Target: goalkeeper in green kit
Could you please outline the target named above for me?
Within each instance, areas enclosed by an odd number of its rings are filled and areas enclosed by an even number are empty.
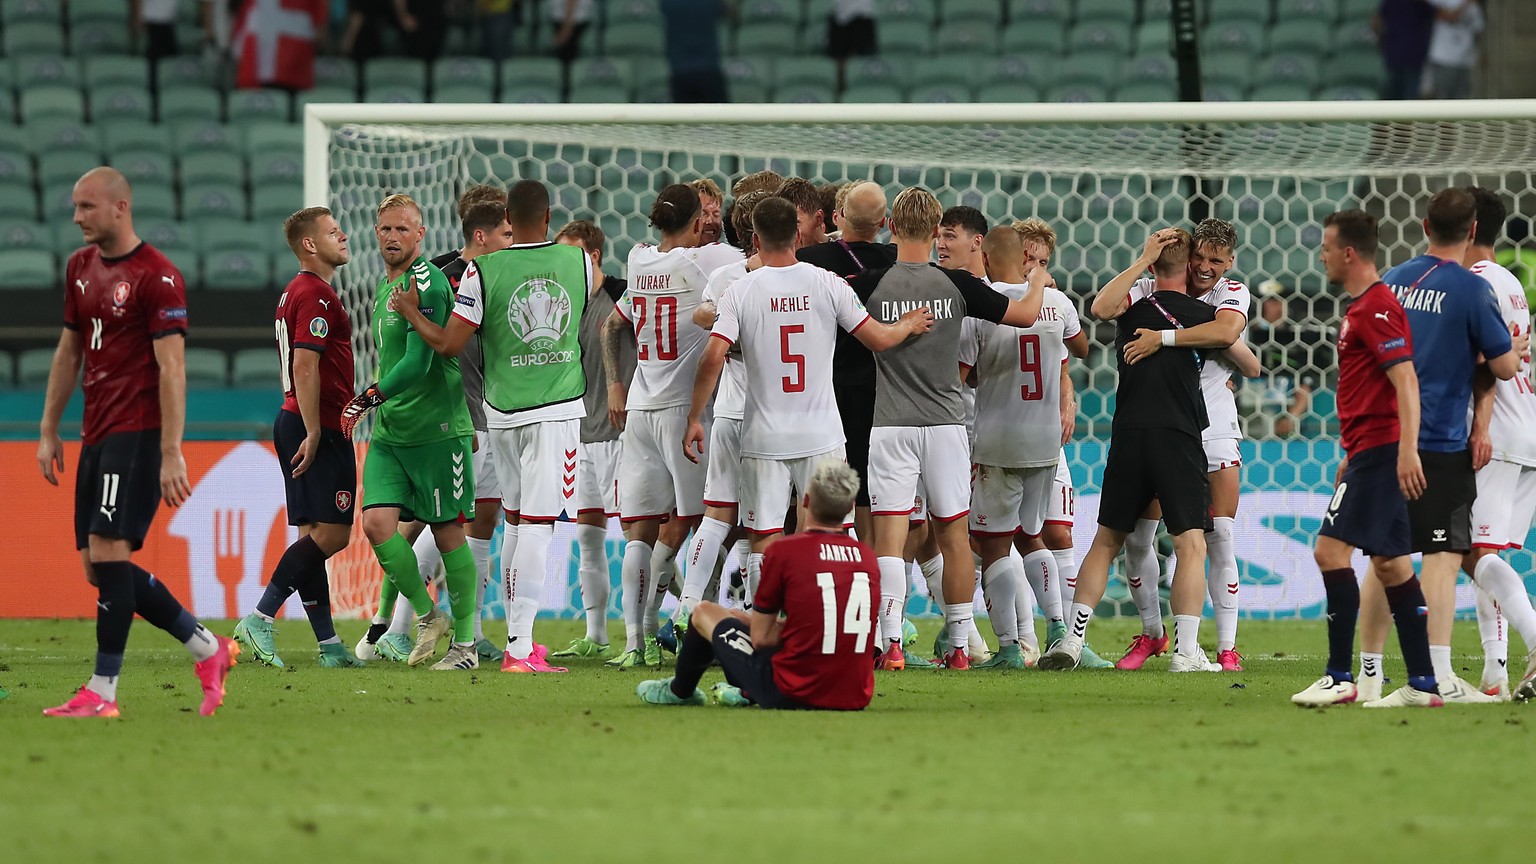
[[[477,572],[460,520],[473,519],[475,497],[471,459],[474,435],[457,360],[435,354],[404,317],[386,308],[395,289],[414,290],[424,315],[441,324],[453,309],[454,293],[443,273],[419,253],[425,231],[419,206],[410,197],[396,194],[380,203],[375,230],[386,266],[386,277],[378,285],[371,329],[379,359],[379,380],[351,401],[342,412],[341,429],[348,436],[369,410],[378,409],[363,472],[363,529],[384,571],[380,608],[356,653],[365,658],[375,657],[375,643],[388,627],[397,593],[405,595],[419,618],[417,639],[408,661],[413,667],[435,656],[437,641],[453,629],[452,647],[434,670],[475,669],[478,665],[473,633]],[[453,616],[451,622],[434,605],[421,578],[412,545],[398,532],[401,518],[429,523],[442,556]]]

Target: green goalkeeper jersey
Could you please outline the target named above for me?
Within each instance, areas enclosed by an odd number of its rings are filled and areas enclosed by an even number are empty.
[[[378,408],[372,437],[374,441],[396,445],[416,445],[473,435],[473,424],[464,399],[462,379],[457,359],[444,357],[426,348],[429,358],[425,373],[396,392],[385,392],[386,401]],[[378,284],[373,319],[373,336],[379,359],[378,380],[383,380],[395,366],[405,360],[411,343],[420,341],[420,336],[403,316],[388,309],[388,300],[392,291],[414,279],[422,315],[438,325],[445,325],[453,309],[454,292],[442,271],[422,257],[415,260],[407,271],[395,280],[384,279]]]

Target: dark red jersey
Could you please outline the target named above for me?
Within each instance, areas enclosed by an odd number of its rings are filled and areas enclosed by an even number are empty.
[[[879,604],[879,580],[875,552],[868,546],[837,532],[807,532],[786,537],[769,546],[762,563],[761,579],[753,603],[754,610],[772,614],[783,612],[782,646],[772,657],[775,683],[782,693],[804,705],[827,709],[854,710],[866,708],[872,697],[874,683],[872,653],[877,634],[876,614]]]
[[[1400,437],[1396,391],[1385,371],[1393,365],[1413,360],[1412,339],[1405,312],[1391,289],[1380,281],[1352,302],[1347,311],[1339,333],[1338,350],[1339,375],[1337,401],[1342,446],[1347,454],[1397,442]]]
[[[81,248],[70,256],[66,269],[65,326],[80,333],[84,347],[82,442],[92,444],[113,433],[159,428],[161,422],[159,395],[159,368],[152,343],[160,337],[187,332],[188,320],[184,280],[175,265],[150,245],[142,242],[134,250],[119,258],[104,258],[95,244]]]
[[[301,271],[292,279],[279,299],[276,310],[276,334],[285,400],[281,409],[301,415],[293,384],[293,352],[302,349],[320,352],[320,421],[325,428],[338,430],[342,410],[354,395],[354,366],[350,319],[343,304],[331,285],[309,271]]]

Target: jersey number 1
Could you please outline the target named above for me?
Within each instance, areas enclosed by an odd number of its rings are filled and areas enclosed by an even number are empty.
[[[816,579],[821,591],[823,603],[823,634],[821,653],[829,655],[835,653],[836,643],[839,632],[855,636],[855,653],[862,653],[867,649],[872,628],[871,601],[868,573],[854,572],[847,604],[843,612],[840,632],[838,625],[838,618],[834,576],[828,572],[817,573]]]
[[[677,297],[663,296],[655,298],[653,322],[655,347],[655,359],[664,361],[677,360]],[[646,324],[646,297],[638,296],[632,299],[637,316],[636,330],[637,336],[644,331]],[[638,360],[651,360],[649,345],[646,340],[642,338],[638,347]]]

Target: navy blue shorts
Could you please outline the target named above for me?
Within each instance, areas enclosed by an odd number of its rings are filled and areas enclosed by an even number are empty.
[[[757,651],[753,649],[748,625],[739,619],[729,618],[718,624],[712,638],[712,647],[729,683],[738,688],[758,706],[769,709],[792,709],[804,707],[782,693],[774,682],[772,662],[773,651]]]
[[[76,473],[74,524],[77,549],[88,549],[90,535],[127,540],[134,551],[141,549],[161,499],[160,476],[161,462],[160,429],[113,433],[95,443],[83,445]]]
[[[274,444],[284,479],[289,525],[302,525],[319,523],[351,525],[354,521],[357,480],[356,456],[351,445],[339,431],[323,428],[319,450],[307,471],[297,478],[292,477],[293,459],[306,437],[306,430],[301,416],[281,409],[274,423]]]
[[[1345,470],[1336,487],[1319,534],[1341,541],[1371,556],[1396,557],[1410,554],[1414,548],[1407,503],[1401,492],[1396,473],[1398,445],[1394,443],[1368,449],[1350,456]]]

